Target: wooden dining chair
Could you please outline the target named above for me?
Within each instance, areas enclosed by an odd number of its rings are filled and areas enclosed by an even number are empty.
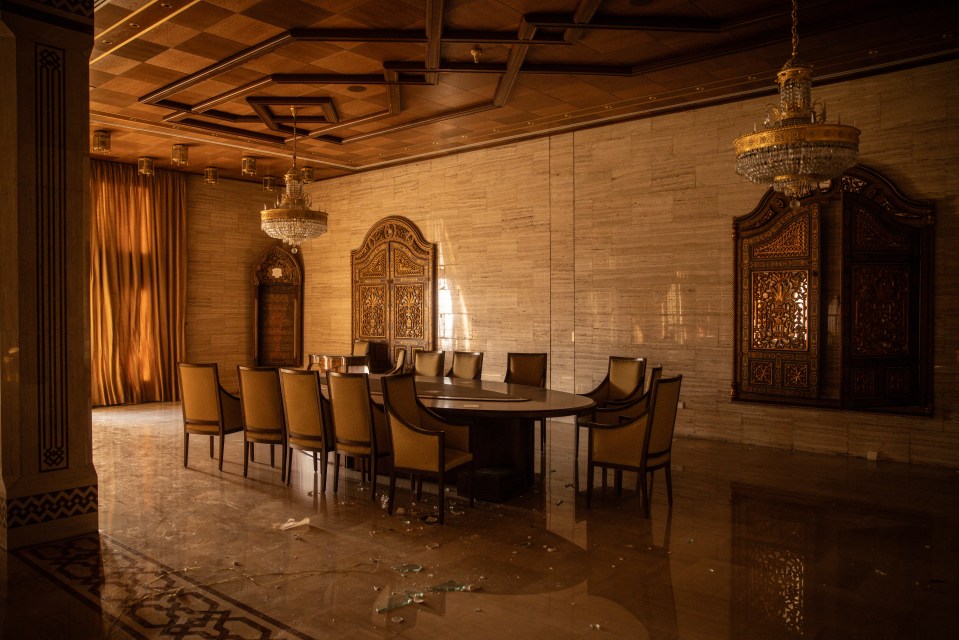
[[[270,449],[270,461],[271,467],[275,466],[275,448],[278,444],[281,448],[281,481],[286,481],[286,441],[285,424],[279,379],[277,369],[270,367],[251,367],[239,365],[237,369],[239,384],[244,437],[244,456],[243,475],[247,478],[249,461],[253,458],[253,448],[256,443],[267,444]]]
[[[483,352],[478,352],[454,351],[450,370],[446,373],[446,377],[474,380],[478,380],[481,378],[483,363]]]
[[[393,514],[397,470],[410,473],[412,479],[417,479],[417,500],[421,499],[422,475],[436,476],[438,486],[438,521],[443,525],[445,518],[445,477],[447,473],[459,467],[468,465],[470,476],[470,507],[474,505],[475,478],[472,454],[469,447],[470,427],[447,422],[424,406],[417,398],[413,374],[401,374],[381,378],[383,401],[389,438],[392,464],[389,489],[388,513]]]
[[[332,438],[327,426],[329,411],[321,391],[319,372],[308,370],[281,368],[279,374],[285,421],[287,441],[287,484],[292,485],[293,459],[294,448],[313,455],[314,478],[318,470],[318,462],[322,461],[319,470],[321,478],[321,492],[326,492],[328,452],[333,448]]]
[[[357,356],[369,356],[370,352],[370,342],[366,340],[354,340],[352,350],[352,355]]]
[[[507,368],[504,383],[519,384],[541,388],[545,388],[547,368],[547,353],[531,353],[509,352],[507,356]],[[545,451],[546,443],[546,418],[539,418],[541,451]]]
[[[589,423],[588,465],[587,472],[587,509],[591,506],[595,467],[601,467],[603,474],[603,490],[605,494],[607,469],[635,471],[637,475],[637,489],[646,517],[650,516],[650,493],[647,480],[656,470],[663,469],[666,477],[668,504],[673,505],[671,470],[671,449],[682,379],[681,375],[656,379],[652,386],[648,409],[637,416],[614,424]]]
[[[369,377],[367,373],[347,373],[327,372],[327,389],[329,397],[331,422],[334,438],[334,468],[333,491],[335,495],[338,491],[339,465],[339,454],[361,460],[364,466],[369,462],[371,490],[371,500],[375,500],[376,492],[377,465],[379,458],[389,455],[389,444],[382,410],[376,407],[370,398]]]
[[[642,395],[645,389],[646,358],[640,358],[617,356],[609,356],[607,375],[596,388],[586,393],[582,394],[594,400],[597,408],[626,405]],[[576,484],[578,484],[578,466],[580,447],[580,429],[590,420],[590,416],[583,416],[577,419],[577,423],[574,429],[574,459]]]
[[[437,377],[443,377],[445,352],[441,351],[415,351],[413,362],[413,373],[418,376]]]
[[[219,471],[223,469],[224,440],[226,435],[243,431],[240,398],[228,392],[219,384],[217,363],[205,363],[199,364],[180,362],[178,366],[178,380],[184,426],[184,447],[183,464],[187,466],[190,435],[204,435],[210,438],[210,457],[214,458],[214,438],[219,436]]]

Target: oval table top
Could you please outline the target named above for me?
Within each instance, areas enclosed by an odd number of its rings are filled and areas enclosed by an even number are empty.
[[[469,416],[524,418],[540,418],[579,415],[590,412],[596,405],[591,398],[570,393],[523,385],[486,380],[471,380],[456,378],[440,378],[416,376],[417,394],[423,404],[441,413]],[[379,376],[370,375],[371,393],[379,395]]]

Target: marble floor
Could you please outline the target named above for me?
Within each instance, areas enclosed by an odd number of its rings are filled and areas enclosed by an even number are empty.
[[[242,437],[228,436],[224,472],[218,472],[202,439],[194,438],[189,468],[183,469],[179,404],[155,404],[94,411],[95,460],[100,482],[100,534],[0,554],[2,638],[710,638],[959,638],[959,475],[956,471],[679,438],[674,446],[674,507],[668,508],[661,476],[655,484],[651,519],[643,519],[630,475],[622,497],[611,491],[588,511],[573,482],[571,424],[553,422],[545,457],[546,481],[508,504],[478,503],[472,510],[452,494],[445,527],[430,522],[436,495],[415,504],[403,481],[397,491],[403,513],[387,516],[384,501],[350,473],[337,495],[319,492],[306,457],[298,460],[292,489],[285,486],[262,448],[247,480],[242,477]]]

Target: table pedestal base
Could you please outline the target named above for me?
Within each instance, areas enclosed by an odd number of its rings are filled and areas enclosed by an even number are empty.
[[[475,479],[476,483],[474,499],[489,502],[505,502],[523,493],[527,487],[524,470],[505,467],[485,467],[475,469]],[[466,497],[470,496],[470,475],[468,471],[463,471],[458,474],[457,485],[458,496]]]

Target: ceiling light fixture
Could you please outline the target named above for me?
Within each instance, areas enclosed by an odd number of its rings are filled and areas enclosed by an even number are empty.
[[[265,191],[273,192],[276,188],[276,178],[272,176],[264,176],[262,184]]]
[[[149,177],[154,175],[154,162],[152,157],[143,156],[138,158],[138,174]]]
[[[481,57],[483,53],[483,49],[478,45],[470,50],[471,55],[475,64],[479,64]]]
[[[265,207],[261,213],[261,228],[268,235],[292,246],[291,251],[296,254],[298,245],[305,241],[319,236],[326,232],[328,218],[327,213],[310,209],[311,196],[303,191],[305,172],[309,170],[309,178],[312,179],[312,167],[308,167],[303,170],[297,168],[296,142],[298,133],[296,126],[296,109],[295,105],[291,109],[293,117],[293,166],[285,175],[285,190],[277,197],[274,208],[270,209]]]
[[[797,60],[798,40],[798,19],[797,0],[792,0],[792,55],[777,75],[780,95],[780,106],[767,105],[764,123],[764,130],[741,136],[735,140],[736,170],[738,174],[754,182],[767,185],[793,199],[789,205],[794,208],[799,206],[798,199],[806,196],[818,189],[829,189],[832,181],[857,162],[860,130],[852,126],[826,124],[825,103],[812,101],[812,67]]]
[[[241,171],[242,175],[248,176],[252,176],[256,175],[256,158],[251,156],[243,156],[241,159]]]
[[[205,182],[208,184],[214,185],[218,184],[218,168],[211,166],[206,167],[204,172],[205,178]]]
[[[111,149],[111,135],[110,131],[104,130],[97,130],[93,132],[92,151],[99,153],[109,153]]]
[[[178,166],[184,166],[189,164],[189,151],[187,145],[178,143],[173,145],[172,150],[172,156],[171,160],[173,165]]]

